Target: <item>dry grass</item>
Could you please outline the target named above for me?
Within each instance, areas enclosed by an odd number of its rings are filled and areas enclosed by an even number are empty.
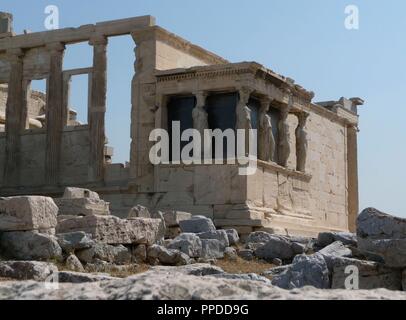
[[[251,261],[247,261],[239,257],[238,256],[237,260],[227,260],[229,259],[218,260],[215,265],[223,269],[225,272],[234,274],[255,273],[260,274],[265,271],[275,267],[273,264],[260,261],[256,260]]]
[[[151,267],[150,265],[142,264],[138,264],[140,265],[136,265],[130,266],[132,267],[127,270],[123,271],[112,271],[108,273],[113,277],[124,278],[139,274],[143,273],[148,271]]]

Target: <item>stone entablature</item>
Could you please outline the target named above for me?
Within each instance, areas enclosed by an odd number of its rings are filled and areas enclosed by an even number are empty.
[[[357,150],[356,139],[358,123],[357,106],[363,104],[361,99],[346,99],[318,104],[311,102],[315,94],[298,85],[291,79],[280,75],[254,62],[232,63],[157,26],[153,17],[145,16],[52,31],[0,37],[0,83],[8,84],[7,102],[6,132],[0,133],[0,195],[33,194],[60,195],[66,186],[86,187],[98,191],[105,200],[111,203],[113,213],[127,217],[128,210],[139,204],[154,210],[173,209],[209,216],[221,227],[237,227],[242,234],[261,229],[300,234],[313,234],[325,230],[346,230],[353,227],[358,208]],[[168,127],[168,106],[172,99],[185,96],[193,102],[187,120],[199,132],[210,126],[206,106],[213,96],[227,94],[227,110],[235,116],[235,122],[230,125],[233,129],[253,128],[254,122],[259,134],[259,153],[258,170],[254,176],[239,176],[237,165],[151,165],[149,152],[153,144],[148,138],[153,129]],[[132,35],[135,46],[134,76],[131,84],[132,94],[130,163],[126,164],[110,164],[111,148],[106,148],[105,123],[107,84],[107,48],[109,36]],[[89,77],[88,124],[70,123],[69,97],[71,76],[85,74]],[[47,105],[45,114],[41,120],[42,128],[28,129],[25,96],[30,80],[47,79]],[[62,64],[67,45],[86,41],[93,49],[93,65],[89,68],[64,70]]]

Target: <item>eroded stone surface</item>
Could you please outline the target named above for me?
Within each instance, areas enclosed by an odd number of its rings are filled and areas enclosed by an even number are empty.
[[[55,228],[57,224],[57,220],[58,208],[55,204],[52,198],[35,196],[24,196],[20,197],[0,198],[0,231],[26,231]]]
[[[0,235],[0,252],[6,257],[10,259],[23,260],[35,260],[40,261],[57,260],[61,260],[62,256],[62,250],[58,243],[57,238],[54,236],[40,233],[36,231],[18,231],[14,232],[5,232]]]
[[[66,233],[78,231],[82,231],[91,234],[93,239],[97,242],[109,244],[145,244],[152,245],[164,237],[164,233],[165,231],[161,220],[157,219],[152,219],[136,218],[129,220],[122,219],[112,216],[87,216],[85,217],[77,217],[69,218],[59,221],[57,228],[57,233]]]
[[[406,293],[389,291],[384,289],[371,291],[327,290],[319,290],[309,287],[287,291],[258,281],[246,280],[234,280],[209,277],[198,277],[184,274],[176,277],[172,272],[153,270],[152,271],[125,279],[81,284],[60,284],[60,290],[46,290],[43,285],[32,282],[14,283],[0,283],[0,299],[11,299],[26,300],[30,299],[61,300],[90,299],[95,300],[111,300],[115,299],[126,300],[190,300],[194,299],[207,300],[219,299],[230,300],[339,300],[381,300],[385,299],[406,300]]]
[[[58,273],[58,268],[54,264],[50,263],[34,261],[0,261],[0,277],[18,280],[24,280],[45,281],[50,275]]]

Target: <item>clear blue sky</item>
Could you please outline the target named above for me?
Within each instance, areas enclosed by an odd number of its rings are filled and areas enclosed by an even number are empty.
[[[406,217],[406,190],[404,184],[406,180],[406,171],[402,169],[406,162],[405,98],[406,86],[406,2],[399,0],[382,1],[374,0],[306,0],[252,0],[248,1],[232,0],[114,0],[58,0],[1,0],[0,10],[13,12],[15,17],[15,30],[20,33],[24,29],[35,31],[44,31],[44,8],[48,5],[58,5],[60,12],[60,27],[68,27],[108,20],[148,14],[154,15],[159,25],[234,62],[249,60],[257,61],[286,76],[292,77],[300,84],[316,93],[316,101],[358,96],[365,99],[366,104],[360,111],[359,159],[361,208],[371,206]],[[109,86],[107,127],[111,145],[116,146],[115,162],[128,160],[129,139],[130,83],[133,70],[133,44],[131,38],[113,39],[109,47]],[[85,46],[74,46],[67,55],[65,67],[90,66],[91,54]],[[345,7],[352,4],[358,5],[360,12],[360,29],[349,31],[344,27]],[[73,103],[80,113],[84,106],[83,79],[78,79],[74,84],[75,97]]]

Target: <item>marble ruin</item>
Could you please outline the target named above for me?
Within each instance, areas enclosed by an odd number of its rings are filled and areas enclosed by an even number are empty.
[[[56,30],[17,35],[13,32],[11,15],[1,13],[0,18],[0,195],[5,197],[20,195],[42,195],[60,199],[66,187],[77,187],[95,190],[110,207],[111,212],[118,217],[127,217],[133,206],[142,205],[152,211],[177,210],[211,218],[218,228],[235,228],[242,236],[258,230],[281,234],[313,236],[324,231],[354,231],[358,211],[357,135],[358,129],[357,107],[363,104],[362,98],[313,103],[314,93],[299,86],[291,79],[280,75],[255,62],[232,63],[157,26],[153,17],[145,16]],[[156,128],[169,129],[171,121],[180,121],[182,129],[195,128],[201,132],[205,129],[230,129],[253,128],[258,130],[258,171],[252,176],[239,176],[237,165],[188,165],[172,163],[153,166],[149,159],[149,152],[154,143],[148,140],[151,131]],[[111,163],[112,149],[106,145],[105,122],[106,108],[115,108],[106,104],[107,82],[107,48],[109,37],[132,35],[135,48],[133,82],[120,84],[131,87],[132,93],[130,162],[126,164]],[[89,76],[88,124],[78,123],[69,104],[70,77],[83,74]],[[93,48],[93,65],[84,69],[64,70],[63,61],[67,45],[86,42]],[[30,89],[30,82],[39,79],[47,79],[47,90],[43,94]]]

